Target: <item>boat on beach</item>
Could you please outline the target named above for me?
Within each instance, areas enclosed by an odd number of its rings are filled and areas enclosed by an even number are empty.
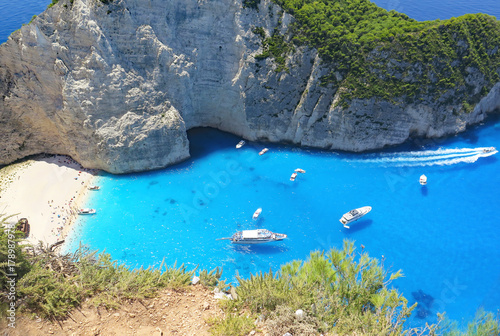
[[[424,174],[420,176],[419,183],[422,185],[426,185],[427,183],[427,179],[426,174],[425,176]]]
[[[355,209],[354,209],[344,214],[340,220],[340,221],[344,226],[346,228],[351,228],[346,224],[348,224],[355,221],[359,219],[365,215],[372,210],[372,206],[365,206]]]
[[[262,211],[262,208],[258,208],[254,213],[252,217],[255,221],[258,218]]]
[[[262,149],[259,153],[259,155],[262,155],[266,153],[269,149],[267,148]]]
[[[245,145],[246,142],[243,140],[241,140],[236,146],[237,149],[241,148],[244,144]]]
[[[234,244],[256,244],[269,242],[280,241],[288,237],[286,234],[275,233],[270,231],[266,229],[258,229],[254,230],[245,230],[237,232],[231,237],[225,238],[220,238],[216,240],[230,240]]]
[[[89,215],[97,213],[95,209],[86,208],[78,210],[78,215]]]
[[[96,186],[92,186],[88,187],[88,190],[99,190],[100,188],[101,187],[94,185]]]

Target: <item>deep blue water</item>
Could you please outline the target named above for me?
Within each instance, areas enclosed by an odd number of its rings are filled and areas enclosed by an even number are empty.
[[[0,43],[5,42],[10,34],[14,31],[22,27],[23,24],[28,24],[34,15],[37,15],[43,12],[51,2],[51,0],[0,0]]]
[[[406,14],[412,18],[421,21],[428,20],[441,19],[441,20],[459,16],[469,13],[483,13],[495,16],[498,20],[500,17],[500,2],[497,0],[443,0],[439,1],[433,0],[376,0],[372,2],[385,9],[390,10],[394,9],[395,10]]]
[[[192,159],[162,171],[122,176],[103,175],[100,191],[95,193],[88,206],[96,207],[99,213],[76,226],[73,245],[80,240],[96,249],[105,249],[115,258],[132,265],[158,265],[165,256],[167,263],[182,262],[193,268],[197,263],[203,268],[224,267],[224,276],[232,281],[236,270],[245,277],[251,272],[266,271],[294,259],[305,259],[311,250],[341,247],[343,238],[354,239],[358,248],[363,244],[372,257],[383,258],[385,266],[394,270],[403,269],[406,277],[393,283],[413,302],[420,291],[435,298],[431,306],[426,308],[430,316],[445,309],[453,319],[470,318],[479,307],[494,311],[500,308],[500,248],[499,207],[500,195],[499,154],[483,158],[479,148],[493,146],[500,148],[500,121],[494,120],[451,139],[408,145],[380,153],[357,155],[252,143],[237,151],[233,146],[240,140],[234,136],[211,130],[194,130],[190,132]],[[499,1],[403,1],[374,1],[385,8],[401,11],[417,19],[443,19],[471,12],[483,12],[500,17]],[[49,0],[0,1],[0,42],[4,42],[10,33],[47,7]],[[235,246],[215,238],[230,236],[234,231],[261,227],[288,234],[289,239],[276,244],[249,247]],[[346,230],[337,221],[344,212],[363,205],[373,206],[372,212]],[[289,181],[290,172],[299,167],[307,170],[294,182]],[[419,185],[418,179],[424,172],[430,181],[425,189]],[[250,218],[257,207],[264,209],[258,222]],[[262,157],[256,154],[264,145],[271,150]],[[414,316],[415,323],[433,319],[421,320]]]

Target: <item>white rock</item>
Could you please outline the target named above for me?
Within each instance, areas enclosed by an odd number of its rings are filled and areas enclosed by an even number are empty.
[[[286,60],[290,72],[275,72],[276,64],[270,59],[258,61],[253,57],[262,52],[260,38],[251,32],[253,27],[261,26],[268,32],[272,32],[280,20],[283,24],[281,32],[294,20],[290,15],[281,13],[280,8],[269,0],[262,0],[259,11],[243,8],[240,0],[217,0],[209,1],[187,0],[129,0],[105,5],[92,0],[77,0],[71,8],[65,8],[62,1],[48,9],[29,24],[24,26],[0,46],[0,114],[0,166],[26,156],[39,153],[56,153],[70,155],[86,167],[121,173],[156,169],[184,160],[190,155],[186,130],[199,126],[215,127],[252,140],[284,141],[307,146],[354,151],[362,151],[402,143],[411,136],[436,137],[463,131],[467,125],[479,122],[490,112],[500,107],[500,82],[468,113],[462,113],[461,97],[453,98],[447,106],[425,99],[417,104],[408,104],[402,101],[391,102],[373,99],[354,99],[348,108],[338,107],[339,88],[320,86],[320,78],[331,70],[322,64],[315,50],[299,46]],[[477,70],[470,68],[466,80],[474,92],[481,89],[485,81]]]

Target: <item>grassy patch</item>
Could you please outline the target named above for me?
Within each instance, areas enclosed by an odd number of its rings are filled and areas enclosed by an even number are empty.
[[[210,331],[213,335],[228,336],[228,335],[235,336],[241,336],[248,335],[251,330],[254,329],[254,324],[251,318],[245,316],[241,316],[237,314],[229,314],[224,318],[215,318],[207,321],[211,326]]]

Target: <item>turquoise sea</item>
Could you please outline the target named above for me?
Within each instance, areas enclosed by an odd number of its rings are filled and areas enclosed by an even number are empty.
[[[362,243],[370,255],[384,260],[384,265],[393,271],[403,269],[406,277],[393,283],[411,300],[426,302],[430,295],[434,300],[427,305],[421,305],[420,316],[431,322],[438,311],[446,310],[451,318],[472,317],[478,307],[496,311],[500,306],[500,233],[499,220],[500,180],[498,155],[489,156],[482,149],[491,146],[500,147],[500,120],[495,119],[466,133],[447,140],[408,144],[389,151],[360,155],[336,153],[250,142],[238,151],[235,147],[240,138],[211,129],[190,130],[192,159],[160,171],[120,176],[103,174],[100,182],[101,190],[94,193],[88,206],[96,208],[98,214],[78,224],[67,248],[75,249],[80,241],[96,249],[105,249],[115,258],[134,266],[159,265],[164,257],[168,264],[185,263],[190,270],[197,265],[208,270],[222,265],[225,278],[235,282],[235,271],[246,277],[251,273],[278,269],[279,265],[295,259],[305,259],[311,250],[327,250],[333,247],[341,248],[343,239],[354,239],[359,249]],[[289,235],[289,239],[273,244],[250,246],[236,246],[216,238],[227,237],[239,230],[262,228]],[[338,220],[348,210],[366,205],[374,207],[370,213],[346,230]],[[288,179],[296,167],[307,170],[293,182]],[[260,206],[264,210],[257,221],[252,220],[252,214]],[[428,186],[422,187],[419,183],[420,174],[428,176]],[[257,152],[268,146],[269,152],[260,157]],[[423,319],[415,317],[417,323]]]
[[[500,148],[500,118],[492,118],[485,123],[450,139],[418,141],[380,152],[356,155],[250,142],[238,151],[234,146],[240,139],[232,135],[209,129],[194,129],[189,132],[192,157],[183,163],[155,172],[117,176],[103,174],[100,182],[101,190],[93,194],[88,205],[97,209],[98,214],[78,223],[66,249],[72,250],[80,241],[94,249],[107,250],[114,258],[133,266],[159,265],[164,257],[168,264],[176,262],[209,269],[222,265],[226,279],[234,282],[236,270],[241,276],[276,268],[290,260],[306,258],[310,251],[341,247],[343,239],[354,239],[358,248],[362,245],[370,255],[384,260],[384,266],[393,271],[402,269],[406,277],[393,282],[411,302],[420,301],[419,310],[413,315],[411,323],[433,322],[437,311],[446,311],[453,320],[470,319],[478,308],[494,311],[500,310],[500,213],[500,154],[489,156],[482,148],[493,146]],[[500,17],[499,1],[445,1],[437,2],[409,0],[405,1],[375,1],[385,8],[398,10],[418,19],[443,19],[471,12],[484,12]],[[20,2],[0,0],[0,42],[5,41],[8,35],[46,7],[50,1],[35,0]],[[240,229],[264,228],[289,235],[289,239],[279,243],[254,246],[235,246],[216,238],[227,237]],[[367,205],[374,207],[370,213],[346,230],[338,219],[348,210]],[[288,179],[296,167],[307,170],[293,182]],[[252,220],[252,214],[259,206],[264,209],[258,221]],[[421,174],[428,176],[428,185],[424,188],[417,182]],[[265,146],[270,151],[262,156],[256,154]]]

